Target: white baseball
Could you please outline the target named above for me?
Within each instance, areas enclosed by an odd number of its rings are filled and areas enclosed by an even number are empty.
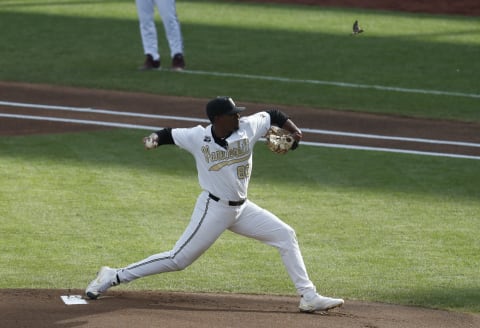
[[[153,139],[150,135],[149,137],[145,138],[144,144],[147,149],[152,149],[157,147],[158,145],[157,141]]]
[[[150,149],[157,148],[158,146],[158,135],[155,133],[153,133],[147,137],[144,140],[143,138],[143,143],[145,146],[145,148]]]

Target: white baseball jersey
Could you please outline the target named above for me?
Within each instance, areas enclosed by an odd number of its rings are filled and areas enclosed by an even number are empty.
[[[223,199],[235,201],[247,198],[247,190],[250,178],[252,167],[252,153],[254,145],[261,137],[265,135],[270,125],[270,115],[265,112],[261,112],[254,115],[240,118],[239,129],[231,134],[226,140],[229,146],[225,148],[216,143],[212,135],[211,129],[211,125],[206,127],[198,126],[194,128],[181,129],[173,129],[172,134],[175,144],[191,153],[195,158],[198,174],[199,183],[202,189],[211,193]]]

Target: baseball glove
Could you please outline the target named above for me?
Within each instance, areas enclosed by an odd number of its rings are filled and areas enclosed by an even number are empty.
[[[271,126],[265,135],[267,147],[273,152],[280,154],[284,154],[290,150],[295,150],[298,146],[298,142],[294,138],[290,132],[284,129],[280,128],[276,126]]]

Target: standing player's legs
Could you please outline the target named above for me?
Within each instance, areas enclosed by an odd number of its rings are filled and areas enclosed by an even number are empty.
[[[155,0],[158,9],[163,22],[167,40],[168,41],[172,59],[176,54],[183,54],[183,40],[181,30],[180,23],[177,16],[176,8],[176,4],[175,0]]]
[[[127,282],[150,275],[167,272],[182,270],[191,264],[210,247],[235,219],[236,212],[231,208],[226,208],[209,198],[207,193],[202,193],[199,197],[192,215],[190,223],[172,250],[154,255],[119,270],[118,275],[119,282]]]
[[[247,200],[245,208],[235,224],[228,228],[233,232],[258,240],[275,247],[279,250],[282,260],[289,275],[296,288],[299,295],[302,295],[308,291],[315,291],[315,287],[309,278],[296,237],[295,232],[292,228],[270,212]]]
[[[154,4],[155,6],[154,0],[136,0],[137,11],[139,20],[140,31],[145,55],[150,54],[153,58],[153,60],[159,60],[160,57],[158,49],[158,43],[157,32],[155,24],[154,15]]]

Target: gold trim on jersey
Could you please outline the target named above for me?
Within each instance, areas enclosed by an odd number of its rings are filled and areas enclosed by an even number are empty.
[[[227,166],[248,160],[251,154],[249,141],[246,138],[230,143],[228,149],[222,150],[218,150],[211,152],[209,145],[205,145],[200,149],[205,156],[205,162],[215,164],[210,167],[209,171],[217,171],[226,166]]]
[[[249,153],[248,155],[244,156],[245,157],[230,160],[221,162],[214,165],[209,168],[209,171],[218,171],[224,167],[227,166],[238,163],[242,162],[249,159],[250,155]]]

